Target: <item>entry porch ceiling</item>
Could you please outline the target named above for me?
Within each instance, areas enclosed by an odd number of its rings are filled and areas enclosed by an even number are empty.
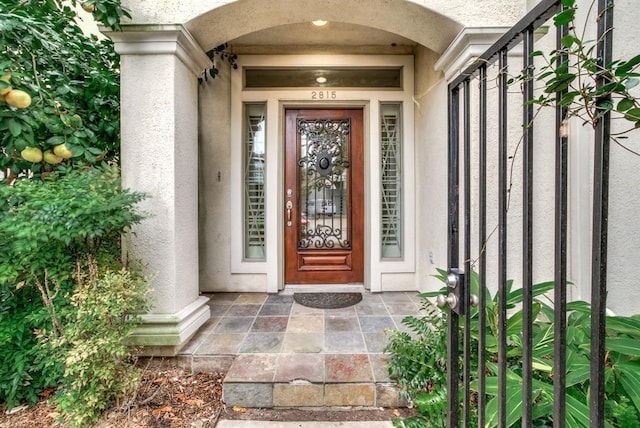
[[[321,27],[314,26],[310,21],[306,23],[288,24],[259,31],[242,36],[229,42],[234,52],[240,54],[395,54],[413,54],[416,43],[399,35],[373,28],[359,25],[331,22]]]

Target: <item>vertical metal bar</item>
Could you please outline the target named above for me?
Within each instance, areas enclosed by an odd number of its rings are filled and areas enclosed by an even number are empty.
[[[523,197],[522,266],[523,296],[522,308],[523,312],[523,330],[522,343],[523,347],[522,370],[523,387],[522,398],[522,427],[532,427],[532,379],[533,375],[532,352],[532,330],[533,326],[532,305],[532,290],[533,284],[532,265],[533,261],[532,252],[533,233],[532,229],[533,217],[533,122],[534,114],[533,105],[529,102],[534,98],[533,59],[531,55],[533,51],[534,39],[533,27],[529,27],[523,35],[523,45],[524,51],[523,65],[524,71],[529,77],[524,81],[523,102]]]
[[[469,297],[471,275],[471,203],[471,152],[470,93],[470,80],[469,78],[464,81],[464,160],[464,268],[465,275],[464,278],[464,286],[467,292],[460,295]],[[471,335],[470,310],[468,309],[465,315],[464,320],[463,349],[464,349],[463,382],[464,393],[463,422],[463,427],[469,427],[470,407],[470,364],[472,359],[470,341],[471,343]]]
[[[567,291],[567,221],[568,199],[567,191],[568,175],[568,155],[566,131],[560,132],[561,128],[567,130],[564,121],[568,110],[558,102],[566,91],[556,94],[556,114],[555,121],[556,125],[555,184],[555,244],[554,311],[554,410],[553,418],[554,428],[565,428],[566,424],[566,331]],[[568,26],[564,25],[557,29],[556,38],[556,48],[558,52],[562,51],[562,38],[568,34]],[[567,60],[568,56],[566,53],[558,56],[557,67]]]
[[[499,301],[498,316],[498,427],[506,428],[506,417],[508,410],[506,406],[507,374],[507,334],[507,315],[506,310],[507,288],[507,162],[508,155],[507,148],[507,49],[499,51],[499,106],[498,129],[499,159],[499,191],[498,200],[499,208],[498,231],[499,258],[498,263],[498,297]]]
[[[487,234],[486,229],[486,214],[487,210],[486,191],[487,167],[487,99],[486,64],[479,69],[480,86],[479,91],[479,121],[479,220],[479,251],[478,282],[479,290],[478,323],[479,327],[478,338],[478,427],[484,427],[486,423],[486,414],[485,410],[486,402],[486,384],[485,379],[486,365],[486,248]]]
[[[459,203],[458,199],[459,191],[459,173],[458,154],[459,132],[459,87],[453,87],[449,89],[448,142],[448,263],[449,269],[459,267],[459,244],[458,223]],[[450,307],[447,312],[449,321],[447,326],[449,339],[447,345],[448,362],[447,373],[447,397],[448,403],[447,426],[451,428],[458,428],[458,412],[459,368],[459,334],[458,329],[459,317]]]
[[[604,427],[604,382],[606,307],[607,271],[608,205],[610,130],[610,115],[607,111],[597,122],[595,132],[594,165],[593,214],[592,247],[591,342],[590,417],[592,427]],[[598,0],[598,26],[597,55],[601,65],[605,66],[611,62],[612,56],[613,0]],[[596,83],[597,89],[607,84],[607,75],[602,73]]]

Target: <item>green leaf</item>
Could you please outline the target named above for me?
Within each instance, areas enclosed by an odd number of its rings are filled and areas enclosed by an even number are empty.
[[[635,103],[634,99],[626,98],[624,98],[619,101],[617,106],[616,109],[618,112],[624,112],[634,107]]]
[[[605,346],[607,350],[622,353],[620,354],[631,356],[640,356],[640,339],[631,338],[615,337],[606,338]]]
[[[579,92],[575,91],[564,93],[560,100],[559,105],[565,107],[571,105],[579,94]]]
[[[573,420],[575,424],[567,424],[567,426],[575,427],[578,426],[588,428],[590,427],[589,409],[587,405],[571,395],[567,393],[566,398],[566,405],[567,417]]]
[[[567,363],[568,370],[569,370],[566,376],[566,386],[568,387],[588,381],[590,378],[590,364],[588,360],[582,362],[578,361],[571,363],[572,364]]]
[[[628,61],[624,62],[619,66],[616,68],[615,75],[618,76],[624,76],[626,75],[639,64],[640,64],[640,54],[634,57]]]
[[[636,337],[640,335],[640,319],[633,318],[627,317],[612,316],[606,318],[606,329],[609,335],[615,335],[623,333],[636,336]]]
[[[575,0],[562,0],[561,2],[563,6],[568,7],[573,7],[575,3]]]
[[[534,284],[532,288],[532,296],[536,297],[546,293],[549,291],[554,289],[554,283],[555,282],[551,281],[535,284]],[[510,305],[514,304],[521,303],[523,298],[523,289],[519,288],[509,293],[507,297],[507,304]]]
[[[552,79],[547,82],[545,90],[546,93],[561,92],[567,89],[575,79],[576,75],[572,73],[563,73]]]
[[[629,120],[630,121],[635,121],[633,122],[640,120],[640,108],[633,108],[629,110],[628,110],[625,115],[625,119]]]
[[[21,134],[22,130],[22,126],[14,119],[10,119],[7,121],[7,125],[10,132],[13,137],[17,137]]]
[[[62,144],[65,140],[63,136],[54,136],[52,137],[51,137],[46,140],[47,144],[52,146],[60,144]]]
[[[561,44],[567,48],[571,48],[571,47],[574,43],[578,45],[578,47],[581,43],[580,39],[570,34],[565,36],[561,39]]]
[[[563,11],[559,13],[553,18],[555,26],[559,27],[563,25],[569,24],[574,19],[575,15],[575,9],[571,8],[569,9],[563,10]]]
[[[507,414],[506,416],[507,422],[506,426],[509,427],[516,423],[520,419],[522,412],[522,389],[521,385],[516,385],[512,384],[507,386],[507,394],[506,406],[505,406]],[[497,396],[488,401],[487,403],[486,409],[487,419],[486,427],[492,427],[497,426],[498,408],[498,397]]]

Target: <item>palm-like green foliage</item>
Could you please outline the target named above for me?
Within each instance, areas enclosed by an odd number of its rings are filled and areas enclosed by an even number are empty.
[[[397,332],[391,334],[390,344],[386,350],[391,353],[390,373],[397,379],[406,396],[414,401],[425,420],[444,421],[446,409],[446,381],[444,368],[433,361],[446,361],[446,314],[434,312],[428,299],[442,293],[444,289],[438,292],[420,294],[426,300],[422,308],[429,308],[424,317],[409,317],[402,321],[415,335]],[[607,425],[611,427],[640,427],[640,317],[607,317],[605,371],[607,402]],[[550,426],[552,421],[554,394],[553,390],[554,368],[554,306],[547,293],[553,289],[553,282],[544,282],[533,286],[533,415],[536,426]],[[569,302],[567,309],[567,370],[566,375],[567,395],[567,427],[589,427],[590,329],[590,305],[585,302]],[[513,281],[507,281],[506,288],[508,314],[507,323],[507,427],[520,426],[522,403],[522,289],[513,289]],[[487,399],[487,427],[497,426],[498,388],[498,296],[486,291],[486,346],[485,353],[487,364],[485,380]],[[477,371],[479,326],[477,308],[471,308],[470,315],[472,346],[471,366],[473,379],[471,383],[472,393],[477,396],[478,386]],[[478,275],[471,272],[471,293],[478,294]],[[438,276],[443,282],[447,272],[440,270]],[[477,409],[472,409],[473,416]]]

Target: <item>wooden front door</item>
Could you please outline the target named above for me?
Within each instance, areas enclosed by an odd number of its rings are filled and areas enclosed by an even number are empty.
[[[363,228],[364,224],[363,165],[363,113],[361,109],[286,109],[286,137],[284,202],[285,246],[285,282],[291,284],[306,284],[361,283],[364,278]]]

